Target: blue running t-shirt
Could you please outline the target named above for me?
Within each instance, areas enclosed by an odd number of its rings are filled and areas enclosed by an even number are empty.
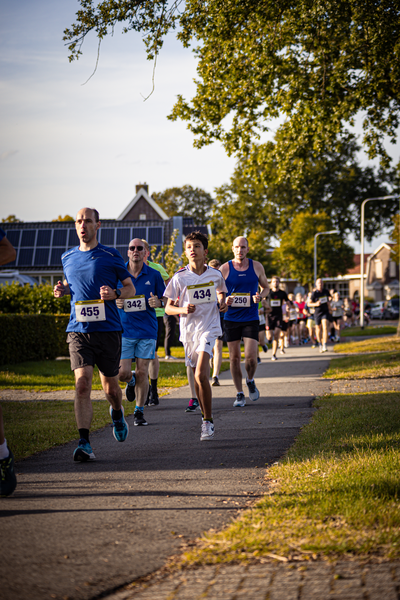
[[[123,328],[123,337],[134,339],[157,339],[158,329],[158,323],[155,309],[149,306],[148,301],[152,294],[160,299],[164,296],[165,286],[161,273],[143,263],[142,269],[137,278],[134,277],[130,274],[137,295],[145,295],[145,300],[146,310],[135,312],[126,312],[120,308],[120,315]],[[128,260],[126,267],[130,264]]]
[[[255,273],[252,259],[249,259],[249,265],[247,271],[237,271],[230,260],[229,263],[229,274],[226,280],[226,285],[228,290],[227,297],[234,293],[239,294],[250,294],[250,306],[245,308],[239,307],[229,307],[223,318],[227,321],[242,322],[257,320],[259,319],[258,312],[258,303],[254,303],[252,297],[258,292],[259,282],[257,274]]]
[[[104,301],[106,320],[100,321],[78,322],[76,319],[75,302],[82,301],[96,300],[100,299],[100,287],[108,286],[115,290],[119,282],[131,277],[119,252],[114,248],[107,247],[99,243],[96,247],[88,251],[80,251],[78,246],[65,252],[62,256],[62,261],[65,278],[68,283],[71,294],[71,312],[70,319],[66,332],[78,332],[87,333],[97,331],[122,331],[122,327],[118,309],[114,300]]]

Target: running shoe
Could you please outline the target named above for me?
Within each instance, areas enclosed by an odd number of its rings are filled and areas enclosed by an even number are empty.
[[[199,406],[199,403],[197,399],[196,398],[192,398],[189,400],[189,404],[188,406],[185,410],[185,412],[190,413],[194,413]]]
[[[289,347],[289,341],[287,337],[285,337],[284,340],[284,347],[287,348]]]
[[[159,397],[157,391],[153,391],[150,387],[149,400],[148,406],[155,406],[159,405]]]
[[[135,371],[132,371],[132,375],[134,379],[134,383],[132,384],[128,383],[125,390],[126,397],[129,402],[134,402],[136,398],[136,393],[135,388],[136,382],[135,375]]]
[[[322,353],[327,352],[327,348],[326,344],[323,344],[322,347],[321,353],[322,351]]]
[[[263,345],[262,348],[263,352],[267,353],[268,349],[268,346],[267,345]]]
[[[177,360],[177,357],[175,357],[171,355],[166,355],[165,358],[165,360]]]
[[[4,497],[9,496],[13,493],[16,487],[17,483],[14,467],[14,456],[9,448],[9,456],[4,459],[0,460],[0,497]]]
[[[281,349],[280,347],[280,352],[281,354],[285,354],[285,351],[283,347]]]
[[[202,424],[200,441],[206,441],[211,440],[214,436],[214,424],[209,421],[203,421]]]
[[[260,364],[261,362],[261,361],[260,357],[257,357],[257,364]]]
[[[117,442],[124,442],[128,436],[129,431],[129,427],[124,417],[124,409],[121,405],[122,418],[114,421],[113,414],[113,409],[110,405],[109,411],[112,419],[113,431],[113,435]]]
[[[254,381],[254,380],[250,381],[246,381],[249,393],[249,398],[253,401],[254,401],[258,400],[259,396],[259,390],[258,390]]]
[[[278,360],[276,356],[277,355],[272,355],[271,360],[273,361],[277,361]]]
[[[134,413],[134,426],[147,426],[148,424],[146,420],[145,419],[143,412],[139,411],[138,411]]]
[[[315,349],[317,347],[315,343],[313,343],[311,347],[313,349]]]
[[[219,380],[217,376],[213,376],[215,377],[212,377],[212,381],[211,385],[214,386],[220,386],[220,384]]]
[[[246,400],[243,392],[239,392],[238,394],[237,392],[236,398],[233,404],[234,407],[244,407],[246,404]]]
[[[322,353],[323,352],[323,348],[322,344],[319,344],[319,352]]]
[[[95,456],[91,447],[88,441],[84,439],[80,439],[77,447],[74,452],[73,457],[74,461],[82,462],[86,462],[90,460],[94,460]]]

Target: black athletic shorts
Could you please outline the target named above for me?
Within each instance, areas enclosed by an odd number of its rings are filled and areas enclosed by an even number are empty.
[[[278,316],[270,315],[267,317],[268,329],[268,330],[272,331],[276,329],[277,328],[282,329],[280,330],[285,331],[287,330],[287,326],[282,317]]]
[[[69,345],[69,349],[71,365],[71,370],[88,366],[97,366],[102,374],[106,377],[113,377],[118,375],[121,353],[121,347],[122,331],[111,331],[109,332],[93,332],[89,333],[69,332],[67,336],[67,342]]]
[[[264,324],[259,324],[259,332],[265,331],[266,327],[266,323],[262,323]]]
[[[334,323],[336,323],[340,322],[341,319],[342,321],[343,317],[341,316],[332,316],[332,319]]]
[[[315,325],[317,326],[321,325],[322,320],[326,319],[329,323],[330,321],[330,315],[329,313],[319,314],[315,313],[314,316],[315,321]]]
[[[229,321],[224,318],[224,331],[226,338],[227,342],[239,341],[243,338],[249,338],[258,341],[259,325],[259,320],[248,321],[244,322]]]

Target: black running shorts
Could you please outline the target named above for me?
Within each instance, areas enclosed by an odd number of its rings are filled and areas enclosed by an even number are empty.
[[[267,319],[268,319],[268,327],[269,331],[273,331],[277,328],[281,329],[282,331],[286,331],[287,328],[285,322],[284,322],[282,317],[278,316],[269,315]]]
[[[259,325],[259,319],[256,320],[244,322],[229,321],[224,318],[224,331],[226,338],[227,342],[239,341],[243,338],[249,338],[258,341]]]
[[[102,374],[106,377],[113,377],[119,374],[119,368],[121,352],[121,344],[122,332],[118,331],[111,331],[109,332],[93,332],[89,333],[69,332],[67,338],[69,349],[71,365],[71,370],[88,366],[97,366]]]
[[[330,319],[329,317],[330,317],[329,313],[319,314],[315,313],[314,316],[315,321],[315,325],[317,326],[321,325],[322,320],[326,319],[329,323]]]

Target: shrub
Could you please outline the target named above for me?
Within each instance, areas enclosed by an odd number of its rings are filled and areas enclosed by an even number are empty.
[[[51,285],[45,284],[36,285],[32,287],[28,285],[22,286],[16,282],[0,286],[0,313],[15,314],[66,314],[70,312],[70,296],[65,296],[59,299],[53,296],[53,289]]]
[[[38,360],[53,359],[59,356],[68,356],[68,350],[65,330],[69,319],[69,315],[48,315],[0,314],[0,326],[2,337],[0,348],[0,365],[17,363],[29,360]]]

